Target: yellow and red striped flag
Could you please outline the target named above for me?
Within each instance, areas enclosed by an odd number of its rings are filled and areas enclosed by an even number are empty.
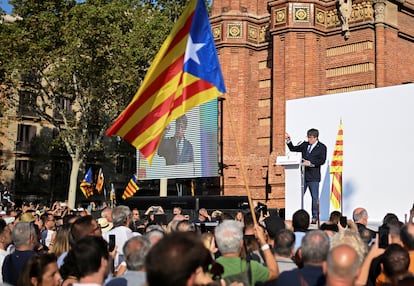
[[[93,189],[92,182],[93,184],[92,177],[92,169],[90,166],[87,172],[84,177],[84,178],[80,184],[80,188],[86,199],[87,198],[93,195]]]
[[[104,183],[104,176],[102,168],[100,168],[99,171],[96,185],[95,187],[99,194],[103,193],[102,192],[103,187]]]
[[[200,105],[218,97],[225,93],[225,87],[209,20],[208,13],[203,0],[191,0],[160,49],[148,71],[142,84],[132,100],[127,107],[119,116],[106,132],[106,136],[118,135],[130,143],[140,151],[150,164],[161,140],[163,131],[168,124],[196,106]]]
[[[136,175],[133,175],[128,184],[122,196],[122,199],[126,199],[133,196],[139,189],[137,182],[137,178]]]
[[[342,122],[341,120],[339,127],[333,154],[330,172],[332,175],[332,185],[330,198],[331,202],[335,209],[340,209],[342,202],[342,181],[343,159],[343,131]]]

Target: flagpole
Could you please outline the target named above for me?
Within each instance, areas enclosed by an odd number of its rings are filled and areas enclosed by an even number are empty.
[[[231,102],[230,97],[227,93],[225,97],[226,98],[226,102],[229,106],[228,111],[231,128],[236,146],[236,147],[240,162],[240,167],[241,169],[246,191],[247,192],[248,200],[254,224],[257,224],[257,221],[256,216],[254,210],[251,194],[248,184],[247,176],[244,164],[244,161],[242,157],[240,148],[239,143],[237,139],[234,127],[232,114],[231,110],[233,110]]]

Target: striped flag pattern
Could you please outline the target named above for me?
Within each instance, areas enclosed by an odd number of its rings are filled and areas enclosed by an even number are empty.
[[[106,132],[106,136],[117,135],[123,138],[139,150],[150,164],[161,140],[163,131],[168,124],[196,106],[207,102],[225,93],[225,88],[216,50],[208,15],[204,0],[191,0],[160,49],[148,71],[140,88],[130,103]]]
[[[104,181],[104,176],[102,168],[100,168],[99,171],[96,185],[95,187],[99,194],[101,194],[103,189]]]
[[[331,195],[330,197],[331,203],[335,209],[340,209],[342,202],[342,181],[343,159],[343,131],[342,122],[340,122],[338,133],[336,139],[330,171],[332,175],[332,182]]]
[[[93,188],[92,183],[93,185],[92,174],[92,169],[90,166],[87,172],[84,177],[84,178],[80,184],[80,188],[85,197],[86,198],[87,198],[93,195]]]
[[[133,196],[139,189],[137,182],[137,178],[136,175],[133,175],[128,184],[122,196],[122,199],[126,199]]]

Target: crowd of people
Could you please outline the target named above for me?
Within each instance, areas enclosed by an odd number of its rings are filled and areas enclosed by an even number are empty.
[[[236,213],[229,213],[225,211],[200,209],[195,216],[186,215],[180,207],[165,211],[161,206],[153,206],[146,210],[121,205],[113,207],[92,205],[88,207],[70,210],[58,201],[50,208],[42,208],[29,203],[0,212],[0,247],[1,281],[6,285],[36,286],[103,285],[114,286],[127,285],[170,286],[233,285],[293,286],[414,285],[414,210],[410,211],[409,222],[401,222],[395,214],[389,213],[384,216],[380,232],[368,228],[368,211],[363,208],[355,208],[352,219],[341,221],[341,213],[337,211],[332,212],[329,220],[320,225],[311,224],[312,216],[304,209],[297,210],[289,221],[262,208],[256,208],[256,214],[241,210]],[[170,219],[155,219],[158,214],[167,214]]]

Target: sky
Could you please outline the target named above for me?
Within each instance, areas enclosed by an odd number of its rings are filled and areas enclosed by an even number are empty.
[[[6,13],[10,14],[12,9],[12,6],[9,4],[7,0],[0,0],[0,6]]]

